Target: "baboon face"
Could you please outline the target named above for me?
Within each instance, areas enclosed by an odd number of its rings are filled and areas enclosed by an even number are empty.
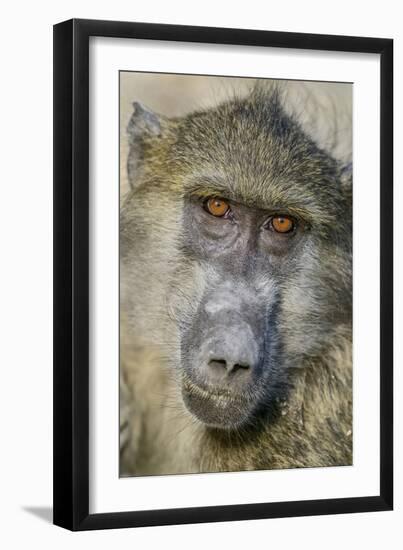
[[[183,249],[185,254],[197,264],[198,278],[203,287],[202,295],[192,318],[181,334],[181,351],[183,375],[183,395],[186,406],[207,425],[233,427],[244,423],[268,395],[277,391],[283,378],[278,371],[280,361],[281,332],[279,321],[281,306],[281,283],[294,270],[299,257],[303,253],[305,232],[309,229],[306,222],[284,210],[279,211],[256,208],[219,197],[188,197],[185,201],[183,221],[184,226]]]
[[[341,172],[334,160],[317,147],[283,111],[275,97],[234,102],[212,111],[191,115],[175,122],[174,137],[165,150],[166,160],[157,185],[143,186],[142,192],[150,205],[164,197],[165,209],[156,214],[162,227],[168,209],[177,211],[175,251],[165,252],[165,264],[174,263],[171,280],[167,282],[167,303],[171,304],[177,325],[177,352],[174,368],[185,406],[196,418],[207,426],[222,429],[236,429],[254,422],[258,416],[275,410],[276,402],[287,395],[293,371],[301,366],[304,359],[320,354],[324,345],[330,345],[333,328],[350,317],[350,273],[351,205],[341,180]]]

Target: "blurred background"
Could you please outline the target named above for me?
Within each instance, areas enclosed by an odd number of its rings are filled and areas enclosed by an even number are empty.
[[[257,81],[247,78],[129,72],[120,72],[120,171],[121,199],[126,194],[128,187],[126,166],[128,150],[126,128],[133,110],[132,103],[137,100],[152,110],[169,117],[186,115],[187,113],[216,105],[230,97],[246,95]],[[352,100],[353,84],[343,83],[288,81],[279,81],[284,85],[287,111],[296,115],[304,128],[318,144],[329,151],[337,158],[346,163],[350,162],[352,157]]]

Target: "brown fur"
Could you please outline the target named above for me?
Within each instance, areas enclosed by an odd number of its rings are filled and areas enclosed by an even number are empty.
[[[260,129],[265,112],[259,111],[263,96],[255,92],[245,100],[234,100],[216,109],[173,120],[160,118],[160,128],[137,127],[134,114],[129,164],[133,189],[122,206],[121,230],[121,475],[141,475],[346,465],[352,463],[351,258],[351,182],[345,182],[342,167],[321,148],[312,152],[311,142],[293,126],[288,134],[298,148],[282,144],[274,131],[267,140]],[[319,257],[312,252],[312,274],[306,279],[291,278],[284,290],[285,299],[284,314],[291,321],[285,346],[290,356],[299,357],[296,365],[287,365],[290,381],[286,395],[279,394],[269,419],[262,417],[246,428],[231,431],[207,428],[190,414],[183,403],[179,387],[180,375],[174,367],[179,361],[178,341],[180,325],[190,314],[202,291],[199,269],[183,257],[179,246],[182,200],[192,175],[211,173],[212,179],[221,160],[221,170],[227,165],[232,181],[239,180],[238,191],[246,204],[284,200],[293,203],[292,191],[282,185],[285,178],[301,181],[300,192],[309,201],[315,199],[315,208],[308,209],[314,223],[320,223],[318,233],[322,243]],[[237,122],[240,109],[253,112],[247,123]],[[203,153],[205,143],[214,144],[214,159]],[[309,352],[298,355],[302,342],[309,340]],[[206,181],[199,193],[209,194],[209,182]],[[252,157],[246,145],[252,143],[254,148]],[[258,179],[264,158],[265,172]],[[272,185],[266,188],[267,177]],[[232,153],[234,161],[227,162]]]

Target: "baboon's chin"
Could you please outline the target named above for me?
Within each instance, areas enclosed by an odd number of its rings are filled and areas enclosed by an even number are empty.
[[[199,386],[187,380],[182,387],[182,393],[184,404],[191,414],[206,426],[218,429],[229,430],[238,428],[247,423],[251,416],[252,412],[251,403],[237,396],[233,395],[229,392],[222,392],[210,391]]]

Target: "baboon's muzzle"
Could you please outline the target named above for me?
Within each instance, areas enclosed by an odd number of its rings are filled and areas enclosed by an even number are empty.
[[[237,293],[227,285],[211,293],[201,303],[192,326],[182,338],[182,361],[184,369],[182,392],[185,404],[192,414],[208,426],[231,428],[244,423],[254,408],[256,401],[255,396],[258,391],[258,383],[262,372],[264,339],[264,312],[257,309],[256,296],[248,300],[249,294]]]

